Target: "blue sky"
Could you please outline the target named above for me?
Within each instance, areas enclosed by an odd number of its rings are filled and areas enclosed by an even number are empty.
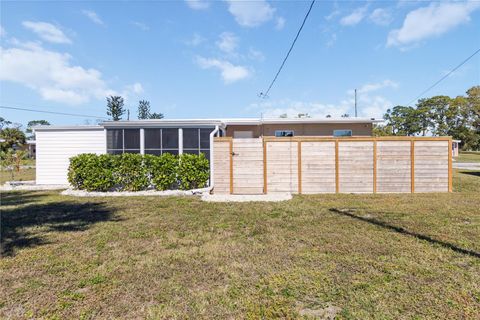
[[[259,98],[258,93],[266,90],[293,39],[308,8],[310,2],[290,1],[148,1],[136,2],[116,1],[82,2],[60,1],[37,2],[1,1],[0,103],[4,105],[71,113],[105,116],[105,95],[122,94],[134,119],[139,98],[150,100],[153,111],[164,113],[167,118],[252,117],[274,117],[286,112],[290,116],[306,112],[315,117],[336,116],[346,113],[353,115],[353,89],[358,88],[359,116],[380,117],[388,107],[408,102],[480,47],[480,2],[370,1],[321,1],[316,3],[301,35],[283,71],[266,99]],[[480,84],[480,55],[478,55],[426,95],[462,95],[471,86]],[[2,117],[22,124],[34,119],[47,119],[53,124],[85,124],[87,118],[40,114],[0,109]]]

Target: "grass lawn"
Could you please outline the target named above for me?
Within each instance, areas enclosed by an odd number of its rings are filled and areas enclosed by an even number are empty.
[[[22,169],[18,172],[14,171],[14,175],[13,180],[18,181],[36,180],[35,179],[35,175],[36,173],[35,168],[30,168],[26,169]],[[6,181],[10,181],[12,180],[11,171],[0,170],[0,185],[4,184]]]
[[[210,319],[323,317],[334,314],[341,319],[478,319],[480,309],[480,172],[455,171],[454,182],[455,192],[450,194],[327,195],[297,196],[291,201],[280,203],[204,203],[195,198],[170,197],[96,198],[81,199],[61,196],[56,192],[9,192],[2,195],[3,257],[0,261],[0,318],[42,318],[55,319],[78,318],[129,318],[167,319],[204,318]]]
[[[466,152],[460,152],[458,157],[457,157],[454,159],[458,162],[480,162],[480,152],[476,152],[472,151],[470,152],[464,151]]]

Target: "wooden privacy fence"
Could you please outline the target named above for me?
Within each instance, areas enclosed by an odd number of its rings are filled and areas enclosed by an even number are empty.
[[[286,192],[307,194],[328,193],[393,193],[426,192],[452,192],[452,145],[450,137],[347,137],[343,138],[315,137],[269,137],[246,139],[235,139],[228,137],[217,137],[214,141],[214,194],[257,194],[279,192]]]

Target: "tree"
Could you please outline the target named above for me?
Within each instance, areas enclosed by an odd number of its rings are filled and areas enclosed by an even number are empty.
[[[420,129],[419,121],[417,117],[416,109],[412,107],[408,106],[396,106],[392,109],[388,109],[384,117],[386,121],[386,131],[382,133],[391,133],[391,135],[403,135],[412,136],[418,133]]]
[[[349,114],[346,113],[340,116],[343,118],[349,118],[350,117]]]
[[[150,102],[145,100],[141,100],[139,101],[138,110],[138,119],[149,119],[151,114],[150,113]]]
[[[33,131],[32,127],[38,125],[50,125],[50,123],[48,121],[44,120],[31,120],[33,121],[29,121],[27,125],[26,133],[29,134],[28,138],[30,139],[34,139],[35,137],[34,133],[33,135]]]
[[[10,171],[11,175],[11,180],[14,180],[14,170],[19,173],[21,169],[22,160],[26,158],[28,153],[24,150],[18,150],[14,151],[13,149],[9,149],[4,151],[0,151],[0,165],[3,169],[7,171],[7,170]]]
[[[107,97],[107,115],[111,117],[113,121],[118,121],[122,119],[122,117],[125,113],[124,103],[124,99],[120,96],[109,96],[111,97]]]
[[[11,121],[9,121],[5,119],[2,117],[0,117],[0,130],[4,128],[2,127],[5,127],[11,124]]]
[[[149,119],[160,119],[164,118],[164,115],[162,113],[158,113],[154,112],[155,113],[151,113],[149,117]]]
[[[24,144],[26,140],[25,134],[19,129],[17,128],[5,128],[0,131],[0,138],[5,140],[4,141],[0,143],[0,150],[5,151],[14,147],[15,146],[19,146]]]

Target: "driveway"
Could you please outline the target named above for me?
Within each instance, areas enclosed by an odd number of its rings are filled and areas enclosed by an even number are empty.
[[[452,167],[457,169],[472,170],[480,170],[480,163],[461,163],[453,162],[452,165]]]

